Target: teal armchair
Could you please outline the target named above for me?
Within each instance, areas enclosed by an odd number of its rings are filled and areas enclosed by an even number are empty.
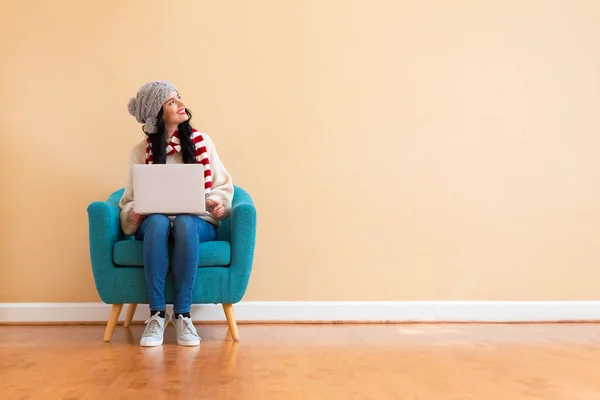
[[[106,201],[95,201],[88,206],[89,238],[91,263],[95,284],[99,295],[104,303],[111,304],[112,308],[104,336],[104,341],[110,341],[124,304],[130,304],[123,325],[128,327],[138,304],[148,304],[143,267],[142,242],[124,234],[120,227],[120,209],[118,204],[124,189],[119,189],[110,195]],[[239,302],[246,292],[252,268],[256,234],[256,210],[250,195],[240,187],[235,186],[232,207],[230,216],[221,223],[216,241],[200,244],[200,257],[195,285],[193,291],[193,304],[222,304],[232,338],[237,341],[239,337],[232,305]],[[167,303],[172,304],[173,298],[173,282],[169,271],[167,278],[165,293]]]

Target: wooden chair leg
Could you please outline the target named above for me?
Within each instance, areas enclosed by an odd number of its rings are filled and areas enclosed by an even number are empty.
[[[223,308],[225,313],[229,329],[231,336],[234,341],[238,341],[239,340],[239,336],[236,319],[235,318],[232,304],[223,304]]]
[[[104,341],[108,342],[111,340],[114,330],[119,318],[123,305],[124,304],[113,304],[108,322],[106,328],[104,336]]]
[[[131,323],[137,307],[137,304],[129,304],[124,322],[124,326],[125,328],[129,327]]]

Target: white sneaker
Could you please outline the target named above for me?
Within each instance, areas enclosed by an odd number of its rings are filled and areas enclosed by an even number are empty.
[[[165,318],[161,318],[159,312],[156,312],[152,317],[144,322],[147,324],[143,334],[140,340],[140,346],[145,347],[149,347],[158,346],[163,344],[164,330],[168,322],[168,314]]]
[[[177,336],[177,343],[182,346],[198,346],[200,342],[200,338],[192,322],[191,318],[184,317],[180,314],[176,320],[173,314],[173,323],[175,327]]]

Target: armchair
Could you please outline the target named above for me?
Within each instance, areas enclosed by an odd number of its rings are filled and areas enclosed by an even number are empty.
[[[99,295],[104,303],[111,304],[112,308],[104,336],[104,341],[110,341],[124,304],[130,304],[124,322],[125,327],[129,326],[138,304],[148,304],[143,267],[142,242],[121,232],[119,215],[120,211],[118,203],[125,189],[121,188],[110,195],[106,201],[95,201],[88,206],[89,238],[91,263],[95,284]],[[240,301],[246,292],[252,268],[256,234],[256,211],[251,196],[242,188],[235,186],[232,207],[230,216],[221,222],[216,241],[203,243],[200,247],[200,257],[195,285],[193,291],[193,304],[222,304],[226,317],[230,333],[234,340],[240,340],[232,305]],[[167,302],[173,304],[173,284],[170,271],[167,276],[165,291]]]

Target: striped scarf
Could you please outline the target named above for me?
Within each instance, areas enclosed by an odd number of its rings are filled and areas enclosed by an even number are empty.
[[[192,129],[192,141],[195,147],[195,154],[196,162],[204,165],[205,188],[208,192],[212,186],[212,177],[209,158],[204,139],[201,133],[194,129]],[[181,151],[181,146],[178,131],[175,131],[172,137],[167,140],[166,155],[172,155]],[[153,159],[150,138],[146,138],[147,145],[146,146],[145,164],[153,164]]]

